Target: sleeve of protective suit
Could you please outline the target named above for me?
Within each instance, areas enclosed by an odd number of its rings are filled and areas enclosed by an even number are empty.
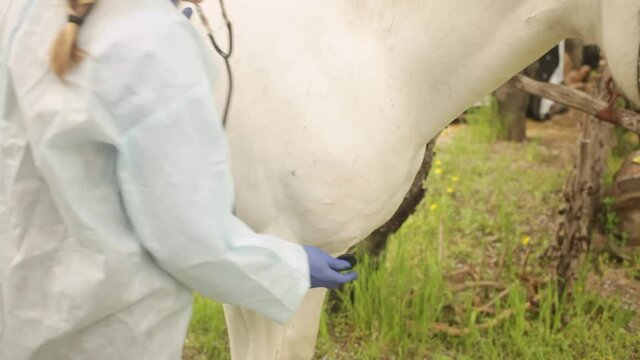
[[[184,28],[175,32],[167,31],[162,39],[145,39],[145,46],[153,50],[153,57],[144,57],[144,67],[131,72],[141,74],[128,101],[134,104],[140,116],[139,122],[128,128],[121,138],[118,159],[118,175],[126,211],[143,245],[155,259],[158,265],[186,286],[216,300],[249,308],[281,323],[287,321],[300,304],[309,287],[309,271],[307,258],[302,246],[274,237],[255,233],[232,214],[233,190],[224,134],[214,102],[209,63],[191,34]],[[128,71],[138,65],[126,64]],[[164,71],[154,73],[154,68]]]

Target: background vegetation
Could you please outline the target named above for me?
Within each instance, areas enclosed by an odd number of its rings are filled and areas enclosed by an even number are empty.
[[[316,358],[324,359],[639,359],[640,339],[636,312],[614,291],[604,290],[596,285],[594,267],[601,275],[611,268],[632,275],[637,262],[611,263],[606,256],[595,256],[585,265],[571,300],[560,305],[552,282],[550,265],[540,256],[553,239],[557,214],[562,202],[562,186],[571,168],[571,156],[542,137],[534,137],[523,144],[495,142],[495,104],[474,109],[467,115],[468,125],[445,132],[439,142],[436,159],[427,183],[428,193],[416,212],[390,240],[383,257],[377,260],[369,258],[362,249],[358,250],[360,280],[339,292],[340,305],[328,307],[322,318]],[[196,295],[193,318],[185,352],[185,359],[228,359],[228,349],[221,306]]]

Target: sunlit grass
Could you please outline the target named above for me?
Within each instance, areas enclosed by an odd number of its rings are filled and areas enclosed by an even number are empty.
[[[438,149],[432,172],[427,182],[428,193],[416,212],[390,240],[382,258],[375,262],[358,248],[360,279],[341,291],[341,304],[337,312],[323,312],[317,349],[317,359],[414,359],[632,359],[634,354],[640,353],[640,337],[628,327],[634,314],[622,308],[614,297],[604,297],[587,289],[584,273],[577,283],[573,300],[560,305],[554,287],[549,285],[549,266],[538,262],[537,257],[553,238],[555,231],[555,216],[561,204],[561,189],[569,169],[554,164],[553,154],[535,142],[523,144],[496,143],[490,120],[494,111],[492,106],[473,110],[468,118],[470,124],[457,131],[447,146]],[[508,311],[510,315],[488,329],[476,329],[492,317],[474,310],[474,298],[469,293],[452,291],[448,273],[465,266],[474,265],[484,279],[496,276],[496,259],[503,259],[499,278],[509,289],[507,296],[495,303],[496,314]],[[189,359],[228,359],[228,351],[221,307],[197,297],[188,343]],[[535,311],[527,310],[527,290],[520,280],[523,258],[528,248],[531,253],[527,273],[542,280]],[[435,322],[468,329],[468,333],[457,337],[435,330]]]
[[[552,154],[537,144],[494,144],[495,135],[489,125],[490,107],[473,111],[469,126],[459,131],[446,147],[438,149],[435,164],[439,170],[427,180],[428,194],[416,213],[391,240],[379,267],[372,266],[366,255],[361,252],[360,281],[345,288],[341,312],[324,316],[325,329],[338,329],[321,333],[319,352],[333,359],[627,359],[640,351],[640,338],[628,328],[632,313],[623,309],[615,299],[605,298],[586,289],[584,278],[576,284],[574,299],[560,306],[558,296],[550,281],[540,292],[536,311],[526,311],[526,291],[518,279],[525,249],[531,246],[533,254],[539,254],[553,239],[556,223],[548,221],[561,205],[561,189],[568,170],[553,164]],[[508,297],[497,302],[496,313],[511,309],[513,314],[494,327],[480,331],[473,327],[488,320],[474,310],[471,297],[452,293],[447,286],[446,272],[466,264],[479,264],[484,275],[491,278],[496,267],[489,260],[501,257],[505,260],[500,280],[511,286]],[[465,336],[450,336],[434,330],[434,322],[448,323],[471,330]],[[535,258],[528,270],[544,281],[551,279]],[[437,258],[443,251],[438,239],[444,233],[444,258]],[[463,309],[461,313],[452,312],[452,307]],[[350,330],[342,334],[339,329]]]
[[[219,360],[230,359],[228,339],[222,305],[199,295],[194,295],[193,313],[190,325],[189,334],[186,341],[183,359],[188,360]]]

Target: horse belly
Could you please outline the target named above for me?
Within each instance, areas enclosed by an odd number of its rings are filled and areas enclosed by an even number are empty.
[[[231,106],[228,131],[236,191],[236,208],[238,216],[256,231],[276,235],[289,240],[321,247],[330,252],[340,252],[362,239],[391,217],[400,204],[422,161],[424,142],[411,126],[418,112],[403,99],[397,99],[396,89],[405,86],[389,75],[388,57],[380,55],[380,44],[372,39],[340,30],[341,15],[314,12],[314,6],[294,8],[308,13],[301,14],[291,9],[291,14],[274,13],[269,2],[260,1],[256,3],[234,3],[228,8],[234,19],[235,49],[232,60],[235,89]],[[218,87],[218,104],[226,91],[226,74],[222,73]],[[337,1],[326,7],[326,12],[336,12],[340,8]],[[274,20],[274,16],[289,18],[286,27]],[[263,7],[269,16],[257,10]]]
[[[423,153],[421,146],[390,146],[394,143],[376,143],[360,132],[339,131],[341,136],[334,135],[324,139],[321,132],[307,137],[290,138],[291,132],[263,129],[262,140],[236,139],[232,148],[236,186],[238,215],[257,231],[273,234],[289,240],[320,247],[332,253],[342,252],[364,238],[391,217],[399,206],[421,164]]]

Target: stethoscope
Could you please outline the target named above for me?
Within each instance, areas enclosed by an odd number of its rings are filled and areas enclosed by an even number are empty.
[[[233,78],[229,59],[233,51],[233,35],[231,22],[229,21],[224,4],[223,0],[218,0],[220,5],[221,12],[227,28],[228,40],[229,47],[227,51],[223,50],[216,41],[209,22],[203,10],[199,4],[203,0],[184,0],[193,4],[204,27],[207,32],[207,36],[216,52],[219,54],[224,61],[226,66],[228,78],[228,89],[222,120],[223,127],[226,127],[231,100],[233,89]],[[189,8],[185,8],[183,12],[189,19],[192,14],[192,10]],[[175,3],[179,0],[171,0]]]

